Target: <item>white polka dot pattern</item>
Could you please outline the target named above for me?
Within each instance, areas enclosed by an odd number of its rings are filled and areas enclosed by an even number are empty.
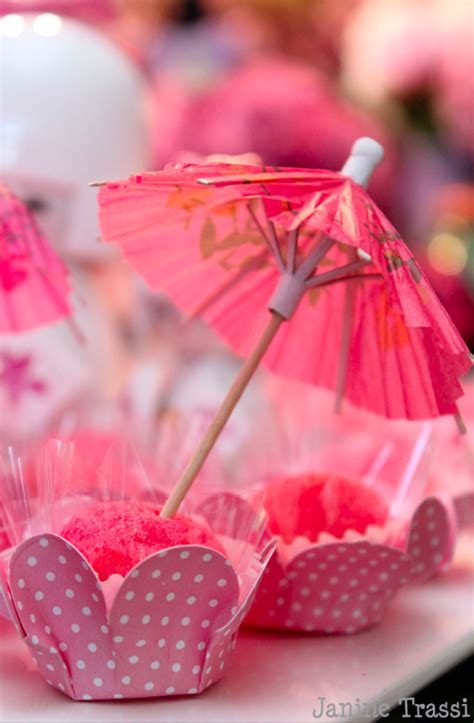
[[[454,552],[456,532],[455,511],[453,506],[449,500],[445,500],[435,497],[431,497],[424,500],[417,509],[412,521],[407,550],[413,560],[412,573],[412,578],[417,581],[426,580],[444,568],[451,560]]]
[[[270,628],[323,633],[355,633],[380,621],[387,606],[400,588],[414,579],[425,579],[443,567],[451,559],[455,535],[455,524],[449,504],[435,498],[427,498],[416,510],[409,530],[407,551],[362,540],[352,542],[344,541],[311,546],[291,560],[284,569],[275,554],[267,568],[247,620],[250,624]]]
[[[149,557],[129,574],[118,591],[108,618],[102,591],[95,575],[79,552],[63,539],[53,534],[30,539],[17,549],[11,560],[9,585],[14,609],[26,634],[26,640],[42,674],[50,684],[76,700],[115,699],[199,693],[224,675],[239,626],[251,603],[259,578],[245,601],[239,605],[239,587],[234,570],[220,553],[200,546],[176,547]]]
[[[312,547],[296,556],[284,570],[277,556],[273,557],[267,569],[248,618],[249,623],[266,627],[312,632],[339,633],[355,632],[379,621],[387,604],[402,584],[401,577],[410,575],[411,559],[401,551],[364,541],[325,544]]]
[[[112,634],[119,633],[122,640],[115,648],[117,664],[121,672],[116,691],[129,698],[131,686],[136,691],[144,691],[142,695],[170,695],[169,690],[174,689],[173,694],[187,694],[190,688],[201,690],[201,674],[192,671],[198,666],[202,667],[206,651],[216,631],[232,618],[231,608],[237,603],[239,593],[236,575],[219,553],[198,546],[189,548],[177,547],[152,556],[135,568],[136,577],[129,575],[116,595],[110,616]],[[212,599],[219,599],[216,608],[210,610],[208,602]],[[131,680],[123,686],[121,679],[125,672]],[[220,579],[226,579],[226,585],[220,588],[217,584]],[[210,620],[207,628],[202,627],[203,620]],[[195,602],[191,607],[187,601],[192,596]],[[202,576],[202,582],[194,582],[197,575]]]
[[[245,619],[250,609],[261,581],[262,576],[258,574],[255,578],[249,594],[234,618],[214,636],[209,647],[205,657],[205,664],[201,681],[202,689],[209,687],[212,683],[215,675],[219,676],[225,675],[225,670],[229,663],[229,656],[232,650],[235,648],[238,629]],[[275,542],[268,543],[262,552],[263,565],[263,569],[269,565],[274,558],[273,554],[275,547]]]
[[[468,492],[458,495],[454,500],[454,504],[458,527],[461,529],[468,528],[474,525],[474,492]]]
[[[113,644],[110,638],[99,630],[101,626],[107,624],[106,608],[102,594],[97,594],[97,602],[93,600],[92,594],[97,593],[96,576],[90,568],[84,569],[82,556],[62,539],[52,535],[44,535],[40,538],[32,538],[19,547],[12,558],[10,579],[15,606],[19,611],[19,603],[23,602],[23,610],[18,612],[23,627],[27,633],[26,641],[31,647],[41,673],[58,689],[61,682],[65,692],[75,698],[80,698],[88,692],[92,698],[98,697],[92,680],[100,675],[103,690],[114,690],[114,675],[106,666],[106,660],[113,658]],[[38,560],[38,564],[27,569],[29,559],[33,554]],[[51,572],[56,576],[54,584],[48,583],[46,575]],[[26,587],[22,588],[17,584],[24,577],[27,581]],[[67,589],[75,592],[72,600],[66,593]],[[44,654],[52,647],[61,652]],[[90,644],[97,645],[97,652],[91,652]],[[31,622],[30,613],[35,616],[36,622]],[[90,616],[83,613],[90,608]],[[47,666],[52,664],[54,671]]]

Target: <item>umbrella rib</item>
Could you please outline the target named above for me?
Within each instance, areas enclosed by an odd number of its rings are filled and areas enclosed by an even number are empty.
[[[283,273],[285,269],[278,242],[276,231],[272,223],[267,218],[270,232],[270,238],[261,224],[252,207],[251,204],[248,204],[249,213],[276,260],[280,272]]]
[[[270,237],[272,244],[272,249],[275,255],[278,266],[280,271],[284,273],[285,269],[285,265],[282,256],[278,236],[273,222],[267,219],[268,226],[270,233]]]
[[[286,268],[288,273],[293,274],[295,270],[295,266],[297,246],[298,241],[299,229],[297,228],[290,231],[288,235],[288,251],[287,264]]]
[[[357,271],[367,265],[368,262],[364,259],[362,259],[355,262],[350,263],[319,275],[306,281],[304,285],[308,288],[312,288],[326,284],[326,283],[345,275],[349,272]]]
[[[349,274],[337,277],[333,279],[320,284],[320,286],[328,286],[339,283],[344,282],[360,280],[368,281],[377,280],[383,279],[383,274],[379,273],[371,273],[369,274]]]
[[[301,281],[306,281],[315,270],[320,261],[329,251],[336,242],[336,241],[328,237],[323,238],[323,232],[320,232],[319,244],[313,250],[295,273],[295,277]]]
[[[355,295],[357,287],[352,284],[345,286],[344,295],[344,301],[340,352],[336,374],[335,397],[335,412],[341,415],[342,409],[343,399],[346,390],[349,367],[351,336],[353,328],[353,322],[355,299]]]
[[[458,410],[453,416],[456,426],[458,430],[459,434],[463,435],[467,434],[467,428],[463,418],[461,414],[458,408]]]

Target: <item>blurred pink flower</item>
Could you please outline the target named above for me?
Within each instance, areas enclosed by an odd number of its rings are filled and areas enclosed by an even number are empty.
[[[371,189],[380,202],[385,203],[390,196],[394,173],[394,151],[388,134],[374,118],[336,93],[323,76],[310,66],[274,56],[237,69],[208,91],[187,99],[174,88],[174,104],[170,105],[170,90],[167,85],[162,95],[158,92],[155,131],[156,162],[158,166],[175,159],[185,151],[204,155],[217,154],[238,155],[249,152],[255,152],[268,164],[326,168],[336,170],[341,167],[354,140],[361,135],[370,135],[383,143],[387,149],[387,160],[376,173]],[[174,124],[170,121],[175,107]]]
[[[377,0],[365,0],[355,12],[345,31],[343,48],[344,81],[346,86],[367,102],[376,103],[392,96],[405,97],[423,90],[432,96],[436,119],[448,132],[453,145],[474,152],[473,116],[474,110],[474,77],[472,71],[474,37],[472,3],[455,0],[399,0],[395,2],[381,2]]]

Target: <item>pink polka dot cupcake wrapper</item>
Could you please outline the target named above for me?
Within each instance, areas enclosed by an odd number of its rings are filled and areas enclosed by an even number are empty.
[[[459,529],[468,528],[474,526],[474,492],[468,491],[458,495],[454,499],[454,505]]]
[[[5,596],[4,589],[3,585],[0,585],[0,617],[6,619],[11,619],[11,613]]]
[[[269,547],[260,555],[259,572],[244,599],[239,602],[239,580],[228,559],[215,550],[196,545],[177,546],[154,554],[137,565],[127,576],[116,593],[108,611],[102,587],[95,573],[79,551],[59,536],[46,534],[30,538],[17,548],[10,561],[8,572],[4,569],[3,589],[19,633],[24,638],[41,673],[49,684],[76,700],[118,699],[197,694],[222,678],[226,671],[239,626],[247,613],[273,548]]]
[[[456,515],[451,501],[439,497],[429,497],[421,503],[396,544],[382,544],[371,539],[335,540],[322,544],[309,544],[285,563],[278,552],[273,556],[266,570],[246,622],[254,626],[283,630],[302,631],[310,633],[354,633],[380,622],[388,605],[403,585],[424,580],[445,568],[452,559],[456,535]]]

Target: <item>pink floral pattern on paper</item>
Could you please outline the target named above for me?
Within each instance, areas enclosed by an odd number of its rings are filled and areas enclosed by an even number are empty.
[[[31,355],[26,354],[20,355],[11,354],[7,351],[0,351],[0,387],[3,387],[12,404],[19,402],[22,396],[29,393],[38,394],[43,394],[47,389],[46,384],[32,375],[31,368],[33,361]]]

